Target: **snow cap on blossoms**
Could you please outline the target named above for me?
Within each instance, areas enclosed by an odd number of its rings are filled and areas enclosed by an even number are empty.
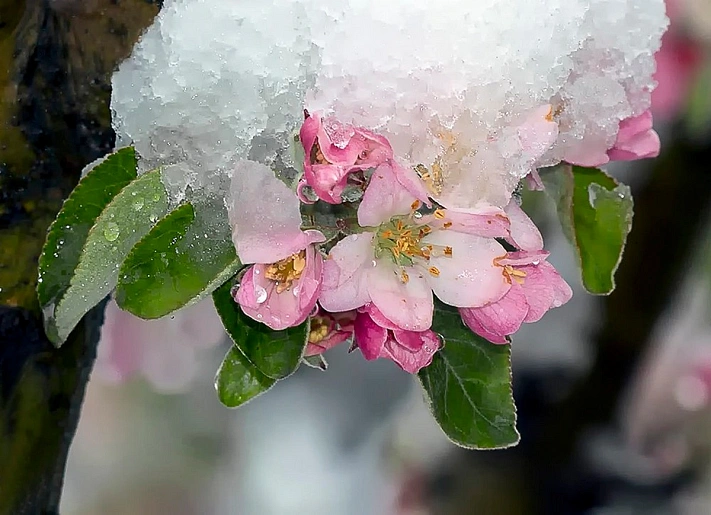
[[[272,170],[264,165],[249,161],[240,161],[234,167],[228,202],[228,216],[233,230],[232,237],[239,257],[244,264],[255,263],[245,273],[234,296],[244,313],[278,331],[304,322],[314,308],[320,291],[323,259],[313,244],[325,241],[323,234],[315,230],[301,231],[301,217],[298,198],[286,185],[276,178]]]
[[[444,157],[455,165],[446,169],[462,183],[516,183],[531,166],[531,154],[524,151],[518,128],[539,107],[551,104],[559,135],[535,165],[552,165],[587,148],[604,155],[615,144],[621,121],[642,115],[649,107],[655,53],[667,23],[663,0],[446,0],[435,2],[405,0],[344,2],[340,0],[290,0],[227,2],[220,0],[167,0],[155,21],[112,79],[113,122],[121,144],[135,143],[144,168],[179,162],[185,163],[183,182],[202,185],[205,177],[241,158],[296,168],[288,148],[303,119],[303,108],[388,138],[394,153],[408,167],[421,165],[430,171]],[[509,191],[488,187],[454,207],[474,207],[481,200],[504,208]]]

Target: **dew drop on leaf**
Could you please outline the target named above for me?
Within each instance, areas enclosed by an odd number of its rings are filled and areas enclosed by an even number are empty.
[[[103,232],[104,236],[107,241],[115,241],[118,237],[120,233],[119,226],[114,222],[108,222]]]

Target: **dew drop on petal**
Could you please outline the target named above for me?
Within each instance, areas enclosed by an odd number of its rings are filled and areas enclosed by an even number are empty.
[[[264,303],[267,299],[267,291],[263,288],[259,286],[256,286],[255,289],[256,303],[260,304]]]

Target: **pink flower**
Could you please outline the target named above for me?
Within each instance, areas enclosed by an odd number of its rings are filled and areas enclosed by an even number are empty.
[[[659,137],[652,127],[652,114],[649,109],[639,116],[623,120],[620,124],[616,142],[612,149],[608,150],[608,155],[611,161],[624,161],[655,157],[659,155],[660,149],[660,141]]]
[[[354,341],[361,351],[366,360],[374,360],[380,358],[390,359],[407,372],[414,374],[431,363],[435,352],[441,348],[441,341],[437,334],[431,330],[417,331],[404,330],[389,320],[371,303],[368,303],[358,309],[354,327]]]
[[[320,199],[333,204],[341,203],[341,197],[351,173],[377,167],[381,163],[393,160],[393,151],[387,139],[365,129],[343,124],[332,118],[323,119],[317,114],[307,115],[300,131],[300,139],[305,151],[304,172],[304,182],[311,187]]]
[[[508,343],[507,337],[517,331],[524,322],[528,323],[538,321],[549,309],[560,306],[568,301],[572,296],[572,291],[553,266],[546,262],[549,253],[542,250],[543,242],[539,231],[528,217],[514,202],[505,209],[511,221],[511,236],[509,241],[524,250],[510,253],[496,261],[510,287],[504,296],[483,306],[460,309],[460,313],[464,322],[472,331],[494,343]]]
[[[160,319],[144,320],[120,309],[113,300],[107,304],[94,371],[95,376],[112,383],[121,383],[138,374],[143,376],[159,391],[165,393],[178,393],[186,390],[199,371],[200,351],[216,346],[221,342],[225,334],[219,317],[211,301],[207,299],[192,306],[186,307]]]
[[[234,295],[244,313],[276,330],[280,330],[302,323],[314,309],[320,291],[323,259],[312,244],[325,241],[323,234],[315,230],[300,231],[301,219],[298,199],[288,187],[277,179],[268,167],[251,161],[241,161],[236,165],[232,178],[228,214],[233,230],[233,241],[241,261],[246,264],[254,264],[244,275],[241,283]]]
[[[262,322],[273,329],[278,330],[302,324],[313,310],[320,292],[323,263],[323,258],[313,245],[308,245],[306,248],[284,259],[272,264],[255,264],[246,271],[234,295],[235,300],[239,303],[244,313],[256,320]]]
[[[477,212],[440,209],[425,209],[420,201],[402,185],[389,165],[380,165],[373,174],[358,211],[358,223],[369,231],[346,237],[333,248],[324,266],[323,286],[320,302],[324,309],[335,312],[352,310],[371,303],[389,320],[401,329],[418,332],[430,329],[433,310],[433,292],[445,303],[458,307],[480,306],[501,298],[510,287],[494,260],[505,256],[505,249],[493,238],[509,236],[509,222],[504,212],[496,208],[481,209]]]
[[[319,308],[318,313],[311,318],[311,323],[309,339],[304,356],[314,356],[322,353],[345,341],[353,335],[355,315],[355,311],[351,311],[342,313],[329,313]]]

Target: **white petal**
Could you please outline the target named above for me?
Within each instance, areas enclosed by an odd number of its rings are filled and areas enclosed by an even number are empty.
[[[452,248],[452,257],[440,256],[431,258],[428,264],[421,267],[427,271],[425,276],[428,283],[438,298],[447,304],[457,307],[476,307],[499,300],[506,292],[510,286],[503,275],[503,268],[494,264],[494,258],[505,256],[506,252],[496,240],[447,230],[438,230],[423,239],[423,243]],[[428,271],[427,267],[435,267],[434,274]]]
[[[324,261],[322,289],[319,300],[322,307],[327,311],[336,312],[346,311],[357,308],[370,301],[365,282],[367,269],[372,267],[373,257],[373,233],[363,233],[349,236],[340,241],[331,251],[328,258]]]
[[[378,260],[377,265],[368,271],[368,291],[373,302],[385,317],[402,329],[416,331],[423,331],[429,329],[432,323],[433,305],[432,292],[421,272],[413,267],[407,267],[408,281],[402,282],[402,270],[387,258]]]

